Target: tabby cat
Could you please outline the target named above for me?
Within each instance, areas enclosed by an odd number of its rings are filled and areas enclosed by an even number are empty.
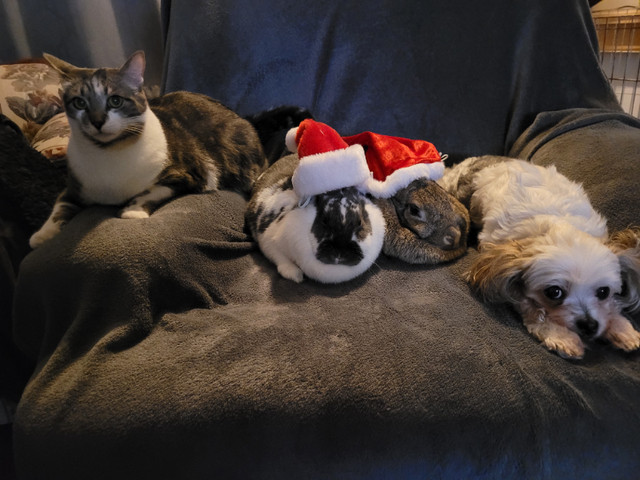
[[[148,101],[143,91],[144,53],[138,50],[119,69],[101,68],[97,69],[79,68],[45,53],[45,58],[62,75],[63,99],[72,134],[68,146],[68,186],[59,196],[47,221],[29,240],[33,249],[51,238],[83,207],[94,204],[121,206],[119,218],[146,218],[159,206],[177,195],[224,188],[249,194],[255,180],[268,165],[257,132],[250,123],[216,101],[204,95],[177,91]]]

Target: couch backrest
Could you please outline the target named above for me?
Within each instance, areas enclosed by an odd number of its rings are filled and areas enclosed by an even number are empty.
[[[165,90],[189,89],[209,94],[244,115],[286,103],[310,108],[318,120],[329,123],[344,135],[368,131],[428,140],[455,159],[477,154],[504,154],[539,111],[580,107],[619,108],[609,85],[598,64],[596,39],[587,0],[370,0],[366,2],[345,0],[304,1],[278,0],[183,0],[164,3],[166,31]]]

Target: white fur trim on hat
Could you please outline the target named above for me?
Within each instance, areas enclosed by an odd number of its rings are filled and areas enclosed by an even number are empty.
[[[298,127],[292,127],[287,133],[285,139],[285,143],[288,150],[293,153],[297,152],[297,146],[296,137],[298,129]]]
[[[359,187],[362,191],[369,193],[375,197],[380,198],[390,198],[403,188],[407,187],[411,182],[420,178],[426,178],[432,180],[438,180],[444,175],[444,163],[440,161],[432,163],[421,163],[398,169],[386,177],[385,181],[375,180],[372,176],[368,178],[364,184]]]
[[[300,198],[307,198],[319,194],[347,187],[358,186],[369,179],[370,175],[363,147],[359,144],[355,144],[344,149],[334,150],[307,156],[300,158],[300,163],[294,172],[292,178],[292,182],[294,190]]]

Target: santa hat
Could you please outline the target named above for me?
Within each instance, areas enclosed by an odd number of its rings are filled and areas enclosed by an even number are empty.
[[[300,198],[304,198],[338,189],[362,184],[367,181],[370,176],[363,147],[357,144],[350,146],[342,139],[336,131],[327,125],[307,118],[296,128],[291,129],[287,134],[285,140],[288,149],[293,152],[297,151],[300,162],[293,175],[292,180],[293,188]]]
[[[382,135],[369,132],[365,132],[360,134],[342,138],[349,145],[358,144],[364,146],[368,167],[372,174],[363,187],[365,191],[379,198],[388,198],[394,195],[401,189],[409,185],[412,181],[422,178],[437,180],[444,175],[444,165],[440,154],[433,144],[422,140],[412,140],[404,138]]]
[[[294,190],[302,199],[333,190],[353,186],[376,197],[389,198],[414,180],[421,178],[436,180],[443,175],[444,166],[440,155],[433,145],[428,142],[381,135],[368,132],[349,137],[342,137],[332,128],[327,125],[307,118],[296,128],[291,129],[286,135],[286,145],[289,150],[298,153],[300,162],[293,175],[292,180]]]

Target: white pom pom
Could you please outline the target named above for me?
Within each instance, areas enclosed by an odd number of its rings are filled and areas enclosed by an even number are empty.
[[[285,139],[285,143],[288,150],[293,153],[296,153],[297,151],[296,135],[298,130],[298,127],[294,127],[289,130],[286,135]]]

